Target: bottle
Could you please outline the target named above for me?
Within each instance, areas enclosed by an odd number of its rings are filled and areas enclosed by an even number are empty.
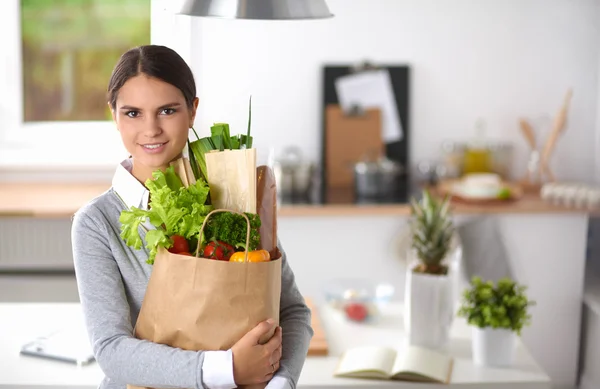
[[[491,153],[486,143],[485,132],[485,123],[482,119],[478,119],[475,126],[476,134],[473,140],[467,144],[464,156],[463,171],[464,174],[477,173],[487,173],[491,172]]]

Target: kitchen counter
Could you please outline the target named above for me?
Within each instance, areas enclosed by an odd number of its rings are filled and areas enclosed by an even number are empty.
[[[49,389],[56,388],[95,389],[104,375],[97,363],[81,367],[61,362],[19,355],[20,346],[33,338],[81,321],[80,304],[15,304],[0,304],[0,317],[4,318],[0,323],[0,388],[23,389]],[[399,388],[430,389],[439,388],[438,384],[430,384],[335,378],[333,372],[342,352],[349,347],[365,345],[392,346],[403,340],[401,305],[389,305],[379,322],[371,324],[350,323],[331,307],[320,305],[319,310],[323,326],[330,345],[329,356],[307,357],[298,385],[299,388]],[[471,360],[470,329],[462,320],[456,319],[453,328],[453,335],[447,351],[455,357],[450,387],[454,389],[464,389],[476,387],[482,389],[550,389],[549,376],[540,368],[519,340],[515,365],[511,368],[494,368],[475,366]]]
[[[88,184],[67,183],[63,184],[53,183],[0,183],[0,216],[66,217],[70,217],[78,208],[94,197],[108,189],[111,185],[106,183]],[[406,202],[396,203],[354,203],[346,200],[327,204],[283,204],[279,209],[279,215],[284,217],[315,216],[355,216],[366,215],[370,216],[385,215],[409,216],[410,212],[409,206]],[[554,205],[544,201],[537,195],[527,194],[517,201],[491,205],[453,204],[454,213],[458,215],[481,214],[536,214],[593,213],[588,210],[563,207]]]
[[[556,206],[543,201],[537,196],[527,195],[517,202],[490,206],[453,204],[457,225],[492,221],[493,228],[482,228],[481,237],[491,242],[489,252],[472,257],[469,261],[492,265],[499,257],[499,249],[491,250],[495,242],[500,242],[506,253],[506,260],[514,278],[528,286],[530,295],[536,302],[532,326],[521,339],[557,386],[572,387],[576,385],[580,335],[588,219],[593,212]],[[356,278],[391,282],[401,298],[405,285],[405,258],[398,246],[399,236],[406,231],[410,207],[406,204],[353,204],[341,203],[324,205],[285,205],[279,208],[278,232],[295,273],[299,288],[307,295],[319,296],[328,281],[341,277]],[[108,188],[110,184],[72,184],[0,184],[0,217],[0,240],[0,266],[14,268],[39,267],[42,263],[54,266],[70,266],[70,217],[81,205]],[[31,231],[28,242],[35,236],[36,245],[21,244],[24,230]],[[344,272],[340,274],[341,262]],[[359,244],[350,244],[355,239]]]

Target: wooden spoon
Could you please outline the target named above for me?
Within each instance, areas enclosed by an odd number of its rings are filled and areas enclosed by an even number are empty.
[[[536,152],[536,147],[535,134],[533,129],[529,123],[526,119],[520,119],[520,128],[525,138],[531,149],[531,155]],[[530,166],[528,166],[526,170],[525,176],[522,183],[530,184],[532,179],[531,174]]]
[[[555,147],[559,136],[564,130],[568,110],[572,96],[572,89],[568,89],[564,99],[562,107],[555,118],[553,128],[545,145],[542,153],[541,162],[541,167],[542,173],[547,175],[550,182],[554,182],[555,178],[549,167],[549,159]]]
[[[526,119],[521,119],[520,121],[520,125],[521,131],[524,135],[532,151],[536,149],[535,136],[534,131],[529,123]]]

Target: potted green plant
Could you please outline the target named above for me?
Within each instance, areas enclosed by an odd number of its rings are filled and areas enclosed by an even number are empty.
[[[519,284],[512,279],[506,278],[499,279],[495,285],[493,281],[483,281],[480,277],[476,276],[471,279],[470,287],[464,291],[462,301],[457,315],[466,319],[468,324],[473,327],[472,347],[474,362],[479,365],[496,366],[509,366],[513,361],[517,337],[519,337],[523,328],[531,324],[531,316],[528,308],[536,303],[528,298],[525,292],[527,287]]]
[[[456,283],[455,275],[452,270],[456,254],[460,255],[460,251],[456,249],[453,239],[455,230],[450,209],[449,197],[438,199],[431,195],[429,191],[423,190],[421,200],[411,199],[411,217],[409,222],[410,232],[410,260],[407,270],[405,288],[405,326],[410,344],[436,349],[444,346],[448,340],[452,322],[454,318],[455,306],[454,290]]]

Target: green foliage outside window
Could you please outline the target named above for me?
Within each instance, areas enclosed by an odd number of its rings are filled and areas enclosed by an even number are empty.
[[[21,0],[22,59],[24,100],[24,118],[25,122],[38,121],[69,121],[108,120],[110,116],[106,102],[106,89],[112,69],[122,53],[132,47],[150,43],[150,0]]]

